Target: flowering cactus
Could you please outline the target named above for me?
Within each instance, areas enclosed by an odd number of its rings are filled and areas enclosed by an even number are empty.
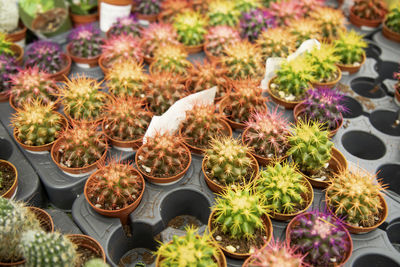
[[[125,17],[117,18],[116,22],[114,22],[108,31],[108,35],[113,36],[126,35],[130,35],[134,37],[140,37],[142,28],[140,25],[139,21],[137,19],[134,15],[130,15]]]
[[[297,0],[289,0],[285,1],[280,1],[271,3],[269,8],[270,12],[275,16],[276,22],[278,26],[287,26],[291,24],[293,22],[295,22],[303,16],[302,11],[302,9]]]
[[[20,70],[18,66],[18,64],[15,58],[7,55],[0,55],[0,92],[6,92],[10,89],[12,85],[11,80],[11,76],[18,73]]]
[[[310,17],[315,20],[319,26],[323,38],[329,41],[333,40],[337,38],[340,31],[345,30],[345,26],[346,20],[341,10],[331,8],[327,7],[320,7],[310,12]]]
[[[141,14],[148,15],[154,15],[159,13],[161,9],[162,0],[134,0],[136,3],[135,11],[136,11]]]
[[[186,59],[188,55],[186,51],[182,47],[171,44],[167,44],[159,47],[154,53],[154,61],[151,66],[151,72],[156,73],[168,72],[175,76],[186,76],[189,70],[192,66],[191,62]]]
[[[275,20],[271,13],[267,10],[261,9],[254,9],[242,14],[242,17],[240,21],[241,33],[242,37],[250,40],[248,41],[255,41],[261,33],[267,30],[267,29],[275,27]]]
[[[132,60],[138,62],[142,62],[143,58],[143,52],[140,46],[140,41],[136,38],[131,35],[120,35],[118,36],[114,36],[109,39],[105,41],[102,47],[102,54],[105,60],[105,66],[109,67],[116,62],[119,62],[127,59]]]
[[[52,74],[56,73],[64,68],[67,63],[66,59],[63,54],[60,46],[56,43],[48,41],[35,41],[26,53],[25,67],[33,67],[37,66],[41,70],[45,71],[47,73]]]
[[[219,57],[223,55],[224,47],[228,46],[240,41],[240,37],[239,32],[235,29],[230,27],[224,26],[218,26],[210,28],[205,38],[205,44],[204,49],[212,55],[216,57]]]
[[[321,30],[318,26],[318,25],[317,21],[310,19],[299,19],[292,23],[290,27],[290,32],[296,39],[296,47],[300,47],[301,44],[305,41],[309,39],[314,39],[321,40]]]
[[[85,24],[75,29],[70,33],[68,37],[70,44],[70,51],[72,55],[82,58],[90,58],[99,56],[101,53],[101,46],[103,43],[103,39],[101,35],[100,29],[96,28],[91,24]]]
[[[376,20],[383,19],[385,16],[387,12],[387,6],[385,1],[383,0],[355,0],[352,9],[353,13],[357,16],[363,19],[370,20]]]
[[[209,19],[209,25],[212,26],[222,25],[229,26],[233,27],[237,25],[239,21],[240,12],[235,8],[235,4],[233,1],[227,0],[214,0],[209,3],[209,6],[207,15]]]
[[[147,28],[143,29],[142,34],[142,47],[145,57],[149,58],[153,58],[155,50],[159,47],[166,44],[177,45],[179,44],[178,37],[176,30],[170,24],[158,23],[151,23]]]
[[[363,57],[365,54],[364,48],[368,46],[367,42],[363,40],[363,35],[359,34],[356,31],[352,30],[347,32],[343,31],[339,32],[338,39],[333,42],[335,46],[335,54],[339,56],[341,64],[350,65],[357,65],[361,64]]]
[[[272,28],[267,31],[261,32],[256,43],[261,49],[263,61],[264,62],[270,57],[279,57],[286,58],[290,54],[294,52],[296,48],[295,41],[296,43],[296,38],[290,33],[288,29],[284,28]]]
[[[199,45],[204,43],[204,36],[207,32],[206,28],[207,24],[207,20],[199,13],[194,11],[188,10],[176,15],[174,19],[173,27],[175,28],[178,34],[178,39],[183,45],[190,46]]]
[[[314,69],[312,73],[314,80],[320,83],[326,83],[334,81],[339,78],[339,72],[338,68],[335,64],[340,61],[340,57],[335,54],[336,51],[334,45],[326,43],[322,43],[319,49],[318,48],[314,48],[306,54],[307,59],[309,60]]]

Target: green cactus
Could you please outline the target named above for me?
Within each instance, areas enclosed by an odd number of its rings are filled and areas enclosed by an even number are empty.
[[[11,48],[11,47],[13,43],[9,41],[6,40],[6,34],[1,32],[0,33],[0,55],[5,55],[3,54],[14,56],[14,52]]]
[[[207,32],[206,28],[207,22],[205,18],[198,12],[196,12],[191,10],[187,10],[180,13],[175,16],[173,25],[176,30],[178,34],[178,40],[183,44],[187,46],[191,46],[198,45],[204,43],[204,36]]]
[[[340,57],[340,63],[347,65],[360,65],[365,54],[364,48],[368,47],[367,42],[363,40],[363,35],[359,34],[356,31],[352,30],[347,32],[342,30],[339,34],[339,38],[333,42],[336,51],[335,54]]]
[[[295,128],[293,129],[291,135],[288,137],[290,148],[287,152],[287,155],[291,156],[293,160],[299,167],[303,171],[311,173],[316,172],[327,164],[331,157],[331,151],[334,144],[329,139],[329,132],[326,130],[322,130],[324,125],[317,122],[304,122],[300,120]]]
[[[227,0],[214,0],[209,3],[209,6],[207,15],[209,19],[209,25],[212,26],[223,25],[235,27],[239,22],[239,20],[240,12],[235,8],[235,4],[233,1]]]
[[[316,21],[318,25],[321,30],[322,37],[329,41],[336,39],[340,31],[345,29],[345,25],[346,21],[345,17],[340,9],[336,9],[328,7],[319,7],[310,12],[310,17]]]
[[[96,258],[92,259],[86,262],[83,267],[108,267],[111,265],[109,265],[103,261],[104,260],[99,258]]]
[[[321,36],[321,30],[318,26],[318,25],[317,21],[307,18],[303,19],[300,19],[292,21],[294,22],[290,25],[290,32],[296,39],[296,47],[298,48],[305,41],[309,39],[315,39],[319,40],[322,39]]]
[[[390,10],[386,17],[385,21],[385,25],[391,30],[397,33],[400,33],[400,4],[396,5],[398,6],[395,6],[391,9]]]
[[[261,48],[263,61],[264,62],[270,57],[279,57],[286,58],[287,56],[295,51],[295,44],[296,38],[285,28],[272,28],[262,32],[256,42],[259,47]]]
[[[154,61],[151,65],[150,70],[154,73],[169,72],[176,76],[179,75],[183,76],[187,75],[189,70],[192,66],[191,62],[186,59],[188,55],[186,51],[181,47],[176,45],[170,44],[162,45],[154,51]]]
[[[331,44],[326,43],[322,43],[320,49],[314,47],[310,52],[306,54],[307,59],[309,60],[311,64],[314,68],[312,72],[313,78],[316,81],[323,83],[334,81],[339,78],[338,68],[335,64],[340,60],[339,56],[335,55],[335,47]]]
[[[233,0],[235,7],[240,13],[247,12],[248,12],[253,9],[261,8],[262,6],[261,0]]]

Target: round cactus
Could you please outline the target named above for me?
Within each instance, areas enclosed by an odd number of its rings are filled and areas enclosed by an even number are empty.
[[[267,31],[267,29],[275,27],[275,20],[271,13],[267,10],[263,9],[254,9],[242,14],[242,17],[240,21],[241,34],[243,38],[247,38],[250,41],[255,41],[259,36],[263,32]]]
[[[214,0],[209,3],[209,5],[207,15],[209,19],[209,25],[212,26],[222,25],[234,27],[235,26],[239,23],[239,19],[240,13],[235,7],[235,3],[233,1],[227,0]]]
[[[218,26],[214,27],[211,27],[205,37],[205,42],[204,49],[212,55],[212,56],[219,57],[223,55],[224,47],[228,46],[240,41],[240,37],[239,33],[236,29],[226,26]]]
[[[158,20],[161,21],[168,23],[173,23],[174,18],[177,14],[182,12],[183,10],[187,10],[191,8],[192,4],[190,1],[184,0],[163,0],[162,2],[160,15],[158,16]]]
[[[400,33],[400,4],[397,5],[392,8],[391,8],[389,13],[388,13],[386,18],[385,21],[385,25],[391,30],[397,33]]]
[[[207,32],[206,28],[207,22],[205,18],[199,13],[191,10],[187,10],[180,13],[175,16],[173,26],[176,30],[178,34],[178,39],[183,45],[190,46],[199,45],[204,43],[204,36]]]
[[[354,0],[354,3],[352,7],[352,11],[357,17],[368,20],[379,20],[384,18],[387,12],[387,6],[385,1],[383,0]]]
[[[318,25],[321,30],[322,37],[330,41],[336,39],[338,36],[339,32],[345,29],[346,20],[341,10],[331,8],[327,7],[320,7],[310,12],[310,17],[316,21]]]
[[[62,52],[61,47],[56,43],[48,41],[35,41],[30,47],[27,51],[25,56],[26,58],[25,63],[25,67],[33,67],[37,66],[41,70],[47,73],[52,74],[56,73],[61,70],[66,66],[67,62],[66,58]]]
[[[279,57],[286,58],[287,56],[295,51],[296,47],[295,43],[296,41],[295,37],[285,28],[273,28],[266,31],[262,32],[259,36],[258,40],[256,41],[257,45],[261,48],[263,63],[270,57]]]
[[[275,16],[276,22],[278,26],[287,26],[291,25],[292,22],[297,22],[303,16],[301,7],[298,0],[288,0],[286,1],[275,1],[271,3],[269,8],[270,12]]]
[[[137,19],[134,15],[129,15],[131,16],[128,16],[117,18],[116,22],[114,22],[108,31],[108,36],[130,35],[134,37],[140,37],[142,28],[140,25],[139,21]]]
[[[318,26],[318,25],[317,21],[307,18],[305,19],[299,19],[292,23],[290,27],[290,32],[296,39],[296,47],[300,47],[301,44],[305,41],[310,39],[314,39],[321,40],[321,30]]]
[[[142,62],[143,58],[143,52],[140,43],[139,39],[130,35],[120,35],[118,36],[113,36],[105,41],[102,47],[102,55],[105,61],[104,63],[106,67],[110,67],[113,64],[125,60],[130,60],[138,62]]]
[[[161,9],[162,0],[134,0],[135,3],[136,1],[135,11],[141,14],[148,15],[155,15],[159,13]]]
[[[298,4],[299,5],[301,10],[301,14],[306,17],[309,17],[312,12],[317,9],[324,6],[325,2],[325,0],[300,0]]]
[[[339,38],[333,42],[335,49],[335,54],[340,57],[340,63],[347,65],[360,65],[362,61],[363,56],[365,53],[364,49],[368,46],[367,42],[363,40],[363,35],[359,34],[356,31],[352,30],[347,32],[343,31],[339,32]]]
[[[151,71],[154,73],[169,72],[174,75],[177,76],[177,75],[186,76],[189,70],[193,65],[186,59],[188,55],[182,47],[171,44],[167,44],[159,47],[154,52],[154,61],[151,65]]]
[[[262,4],[260,0],[233,0],[234,4],[235,2],[235,7],[240,13],[247,12],[254,9],[261,8],[262,6]]]
[[[11,76],[18,73],[20,69],[17,62],[15,58],[7,55],[0,55],[0,92],[6,92],[10,89],[12,85],[11,80]]]
[[[309,61],[314,68],[312,72],[313,78],[316,81],[320,83],[326,83],[334,81],[339,78],[339,72],[338,68],[335,64],[341,59],[335,53],[335,48],[332,44],[322,43],[320,49],[314,48],[305,55]]]
[[[72,55],[82,58],[91,58],[99,56],[101,53],[101,47],[103,43],[103,38],[101,37],[101,33],[100,29],[96,28],[91,24],[86,24],[74,29],[69,35],[68,38],[70,45],[70,51]]]
[[[142,34],[142,42],[141,44],[145,57],[149,58],[153,58],[155,50],[159,47],[166,44],[177,45],[179,44],[178,35],[176,31],[172,25],[163,23],[151,23],[147,28],[143,29]]]

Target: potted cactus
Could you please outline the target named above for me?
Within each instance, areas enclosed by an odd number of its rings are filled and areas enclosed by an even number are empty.
[[[65,77],[69,74],[71,66],[71,57],[63,53],[60,46],[56,43],[48,41],[36,41],[31,45],[29,49],[26,53],[26,57],[24,66],[27,68],[37,66],[41,70],[49,74],[51,79],[58,81],[63,81]]]
[[[326,190],[326,202],[329,210],[336,218],[342,218],[345,227],[352,233],[366,233],[375,229],[386,220],[388,209],[386,202],[382,194],[384,187],[379,179],[376,179],[376,175],[368,172],[358,167],[351,170],[343,171],[336,174],[330,185]]]
[[[322,124],[324,128],[330,131],[329,136],[334,136],[343,124],[343,113],[347,112],[348,109],[343,105],[343,96],[345,96],[336,90],[324,87],[320,87],[313,90],[309,90],[307,93],[307,98],[301,103],[296,106],[293,112],[295,121],[303,120],[304,121],[316,121]]]
[[[267,110],[267,106],[266,105],[267,99],[262,95],[262,91],[258,84],[258,81],[250,79],[243,80],[237,81],[233,83],[233,90],[226,96],[221,100],[219,109],[220,113],[227,117],[226,119],[233,129],[243,129],[246,127],[245,122],[249,119],[251,114],[257,112],[261,112]]]
[[[326,1],[324,0],[301,0],[298,2],[298,6],[299,4],[301,11],[301,15],[302,13],[304,17],[309,17],[313,11],[319,8],[324,6]]]
[[[204,153],[205,149],[209,148],[209,141],[214,138],[218,136],[232,136],[232,131],[230,127],[222,118],[221,114],[215,114],[215,109],[216,109],[214,105],[196,105],[190,110],[186,111],[186,118],[182,123],[179,132],[181,138],[187,147],[194,153],[200,154]]]
[[[384,21],[382,32],[385,37],[391,40],[398,42],[400,42],[400,4],[397,5],[392,8],[391,8]]]
[[[296,38],[291,34],[287,28],[283,28],[272,28],[267,31],[261,32],[256,42],[256,43],[261,50],[262,56],[262,61],[265,62],[270,57],[280,57],[285,58],[296,50]]]
[[[369,44],[363,40],[363,36],[359,34],[356,31],[352,30],[347,32],[345,31],[340,32],[338,39],[333,42],[335,49],[335,54],[341,58],[337,64],[340,69],[344,72],[351,74],[358,72],[361,67],[365,62],[366,58],[366,54],[364,50]]]
[[[6,55],[0,55],[0,102],[3,102],[8,100],[9,96],[9,91],[12,85],[11,81],[11,77],[16,74],[20,71],[20,69],[16,60],[16,59],[10,56]]]
[[[205,151],[202,163],[202,169],[207,185],[213,192],[220,193],[226,188],[236,185],[243,185],[250,182],[258,175],[259,167],[257,161],[250,153],[250,149],[246,145],[240,144],[240,141],[231,137],[225,136],[218,136],[211,139],[209,143],[209,148]]]
[[[84,122],[72,123],[72,128],[68,128],[54,144],[51,150],[51,156],[53,161],[65,174],[82,176],[87,174],[101,165],[105,160],[107,152],[107,141],[103,132],[97,131],[98,125],[96,124],[89,124]]]
[[[289,126],[287,120],[280,111],[279,113],[277,108],[273,111],[265,111],[253,113],[246,124],[246,127],[242,135],[242,143],[248,145],[252,150],[251,152],[261,166],[266,166],[274,159],[279,159],[281,160],[285,158],[288,147]]]
[[[272,13],[276,20],[277,25],[281,27],[286,26],[288,26],[292,24],[292,22],[296,22],[296,24],[298,20],[303,17],[303,11],[297,0],[290,0],[286,1],[274,1],[270,3],[269,11]]]
[[[4,55],[15,58],[15,59],[20,66],[22,63],[24,52],[24,51],[20,45],[19,47],[19,45],[7,40],[6,37],[5,33],[0,32],[0,55]]]
[[[157,19],[157,17],[161,10],[162,1],[160,0],[133,0],[136,2],[135,11],[139,20],[146,20],[150,22],[155,22]]]
[[[113,102],[108,103],[105,107],[105,114],[102,127],[104,133],[111,142],[112,146],[116,148],[133,150],[140,147],[142,143],[142,139],[149,125],[152,118],[152,113],[144,109],[143,108],[143,104],[133,97],[116,97]]]
[[[340,31],[345,30],[345,26],[346,20],[341,10],[328,7],[319,7],[310,12],[310,17],[317,21],[318,26],[321,30],[322,39],[328,41],[326,42],[331,42],[337,38]]]
[[[32,67],[21,70],[17,73],[11,77],[11,87],[9,91],[10,99],[9,103],[12,108],[16,109],[21,108],[24,104],[37,100],[41,101],[43,104],[52,106],[57,107],[58,101],[58,89],[55,81],[50,76],[50,75],[41,70],[37,67]]]
[[[150,65],[149,70],[151,74],[159,74],[163,72],[168,72],[175,76],[187,76],[189,71],[192,66],[191,62],[186,59],[188,55],[185,50],[182,46],[178,46],[170,43],[163,45],[159,46],[154,52],[154,60]]]
[[[240,41],[239,32],[234,28],[226,26],[218,26],[214,27],[208,28],[208,32],[205,36],[204,51],[208,59],[213,62],[218,62],[220,57],[223,55],[224,47],[228,46]]]
[[[293,22],[290,26],[290,32],[296,39],[296,48],[300,47],[301,44],[305,41],[310,39],[314,39],[321,40],[321,29],[318,24],[317,21],[309,18],[302,18],[304,19],[300,19],[293,21]]]
[[[352,24],[358,27],[365,26],[375,28],[381,24],[384,19],[387,12],[387,8],[385,0],[355,0],[353,5],[350,10],[349,19]]]
[[[233,189],[228,189],[220,194],[220,198],[217,198],[208,220],[208,231],[212,233],[212,237],[215,243],[223,250],[224,254],[232,258],[239,259],[244,259],[248,257],[258,249],[270,241],[272,236],[272,224],[267,214],[268,209],[264,204],[264,199],[263,195],[253,190],[251,186],[246,186]]]
[[[258,39],[259,35],[263,32],[267,31],[271,28],[275,27],[275,20],[272,14],[268,10],[264,9],[253,9],[248,12],[242,13],[240,22],[241,34],[242,38],[247,39],[251,42],[253,42]]]
[[[114,159],[109,161],[107,165],[103,166],[91,175],[86,182],[84,189],[85,198],[93,209],[100,214],[109,217],[116,217],[120,219],[122,224],[126,226],[129,214],[133,212],[139,204],[143,196],[145,188],[145,182],[141,174],[130,164],[123,163]]]
[[[191,9],[192,3],[186,0],[163,0],[161,6],[161,11],[157,18],[159,22],[169,23],[173,23],[174,17],[179,13],[185,10]]]
[[[170,73],[164,71],[163,73],[150,76],[148,81],[145,85],[145,96],[147,104],[148,109],[156,115],[161,115],[168,110],[168,108],[174,104],[178,100],[184,97],[188,94],[183,83],[181,81],[179,77],[174,76]]]
[[[247,12],[248,12],[253,9],[259,8],[263,7],[262,6],[261,0],[233,0],[234,4],[235,2],[235,7],[240,13]]]
[[[239,21],[240,12],[236,9],[234,1],[226,0],[215,0],[210,2],[208,7],[207,16],[209,20],[209,26],[217,26],[219,25],[235,27],[238,25]]]
[[[161,244],[156,253],[157,257],[155,262],[156,267],[167,266],[196,266],[219,267],[226,267],[227,265],[225,257],[220,249],[213,242],[210,234],[206,234],[200,235],[196,233],[198,229],[191,227],[185,228],[186,234],[183,236],[174,235],[171,241],[167,243]]]
[[[177,14],[174,18],[173,26],[177,32],[179,42],[183,44],[185,48],[188,53],[196,53],[202,51],[204,43],[204,37],[207,32],[206,25],[207,27],[207,20],[198,12],[188,10],[181,13]]]
[[[3,198],[12,198],[15,196],[18,185],[18,173],[16,168],[11,162],[4,160],[0,159],[0,196]],[[0,263],[2,258],[3,257],[0,257]],[[0,251],[2,251],[1,248]]]
[[[254,45],[247,41],[241,41],[225,46],[223,53],[224,55],[222,56],[220,61],[222,65],[228,69],[227,75],[230,79],[234,80],[247,79],[249,78],[260,81],[264,74],[265,69],[263,65],[260,49]]]
[[[188,170],[192,159],[189,149],[183,144],[179,138],[169,133],[157,133],[153,136],[146,136],[146,142],[137,150],[135,157],[135,162],[138,169],[143,176],[149,181],[156,184],[167,185],[178,182],[185,174]]]
[[[53,110],[53,106],[42,104],[39,99],[32,102],[27,102],[12,115],[11,122],[14,129],[14,138],[25,150],[33,152],[50,151],[52,146],[57,139],[68,126],[67,120],[59,113]]]
[[[116,22],[114,22],[106,34],[108,39],[114,36],[125,35],[131,35],[134,37],[140,37],[141,35],[142,28],[137,18],[133,15],[129,15],[129,16],[117,18]]]
[[[133,7],[135,3],[133,0],[101,0],[99,2],[100,28],[103,32],[107,32],[109,30],[113,23],[115,23],[118,18],[129,16]]]
[[[100,29],[96,28],[91,24],[86,24],[74,29],[69,35],[68,38],[69,42],[67,46],[67,52],[71,59],[76,63],[78,67],[87,68],[94,67],[98,65],[98,60],[101,54],[101,47],[103,43],[103,39],[101,35]]]
[[[98,5],[97,0],[67,0],[69,4],[70,10],[69,15],[70,13],[71,20],[73,24],[75,27],[86,24],[89,24],[97,21],[99,17],[98,10]]]
[[[349,233],[344,227],[341,221],[336,219],[331,215],[323,212],[313,211],[296,216],[289,224],[286,230],[286,241],[289,246],[295,246],[295,252],[303,255],[303,262],[304,266],[343,266],[346,261],[350,258],[353,247],[352,240]]]

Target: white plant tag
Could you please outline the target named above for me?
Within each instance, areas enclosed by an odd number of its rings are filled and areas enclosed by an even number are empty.
[[[85,69],[90,68],[90,65],[88,64],[80,63],[76,63],[77,66],[81,68],[87,68]]]
[[[117,18],[129,16],[129,15],[131,11],[131,5],[121,6],[112,5],[102,2],[101,1],[100,16],[100,28],[103,32],[107,32],[114,22],[116,22]]]
[[[305,53],[310,51],[315,48],[320,49],[321,45],[320,42],[315,39],[311,39],[304,41],[301,45],[295,52],[288,56],[287,60],[290,61]]]
[[[373,31],[377,29],[377,27],[371,27],[365,26],[361,26],[360,29],[364,31]]]
[[[280,66],[286,59],[278,57],[271,57],[266,60],[266,68],[265,75],[262,81],[260,86],[264,92],[267,90],[269,81],[276,75],[276,71],[280,68]]]

